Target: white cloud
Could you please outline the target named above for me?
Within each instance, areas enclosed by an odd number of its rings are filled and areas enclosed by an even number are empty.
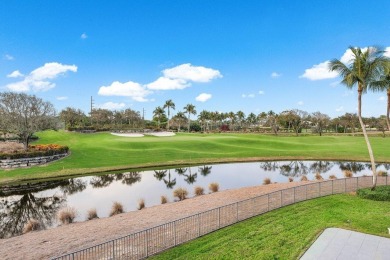
[[[301,106],[305,104],[304,103],[303,101],[299,101],[298,103],[297,101],[297,105]]]
[[[9,78],[16,78],[25,76],[18,70],[15,70],[17,71],[14,71],[6,76]]]
[[[380,101],[385,101],[386,99],[386,97],[384,96],[382,96],[377,99]]]
[[[14,58],[14,57],[8,54],[5,54],[4,57],[5,59],[10,61],[15,59]]]
[[[168,90],[183,89],[189,87],[191,84],[186,81],[182,79],[173,79],[165,77],[160,77],[155,81],[146,85],[146,86],[148,89],[157,90]]]
[[[126,105],[125,103],[117,103],[111,102],[107,102],[103,104],[98,106],[99,108],[111,110],[118,110],[122,109],[127,106]]]
[[[199,95],[195,98],[195,100],[200,102],[204,102],[210,99],[211,99],[212,95],[211,94],[203,93]]]
[[[82,40],[83,38],[83,40],[88,38],[88,35],[86,33],[82,33],[80,37]]]
[[[26,92],[32,90],[36,92],[41,91],[46,91],[50,89],[55,87],[55,83],[49,81],[58,77],[59,76],[64,74],[69,71],[73,72],[77,72],[77,66],[73,65],[65,65],[55,62],[47,63],[43,66],[38,68],[34,70],[22,80],[18,82],[11,83],[6,86],[9,90],[19,92]]]
[[[253,93],[249,94],[242,94],[242,98],[254,98],[255,96],[255,94],[251,94]]]
[[[163,70],[163,73],[164,77],[172,79],[178,79],[187,81],[200,82],[208,82],[216,78],[221,78],[222,74],[217,70],[212,69],[201,66],[194,66],[189,63],[185,64],[183,64],[172,68]]]
[[[103,86],[99,88],[98,94],[104,96],[121,96],[130,97],[134,100],[140,102],[145,102],[149,100],[145,97],[153,93],[152,91],[148,90],[144,87],[142,86],[138,83],[130,81],[124,83],[118,82],[120,81],[115,81],[109,86]]]
[[[271,75],[272,78],[279,78],[282,74],[276,72],[272,72]]]
[[[261,90],[257,93],[260,95],[264,95],[265,93],[265,92]]]
[[[335,109],[337,110],[335,111],[339,112],[344,110],[343,106],[341,106]]]
[[[390,47],[386,47],[388,48],[385,48],[385,52],[384,56],[389,57],[390,59]]]
[[[302,78],[306,78],[310,80],[318,80],[335,78],[339,75],[338,74],[336,71],[329,71],[329,61],[326,61],[319,64],[315,65],[311,68],[310,69],[306,69],[304,74],[299,77]]]
[[[55,98],[60,101],[66,100],[69,98],[66,96],[59,96]]]
[[[329,71],[328,64],[329,66],[329,60],[316,65],[309,69],[306,69],[304,74],[299,77],[302,78],[306,78],[310,80],[318,80],[329,79],[338,77],[338,73],[335,71]],[[341,55],[340,61],[345,64],[349,64],[350,62],[353,58],[353,54],[351,50],[347,49],[342,56]],[[384,55],[388,57],[390,57],[390,47],[388,47],[384,50],[386,51]],[[361,47],[362,51],[367,51],[367,47],[363,48],[362,49]]]

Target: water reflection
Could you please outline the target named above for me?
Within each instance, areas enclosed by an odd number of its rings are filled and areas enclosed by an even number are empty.
[[[6,188],[2,188],[3,193],[8,195],[0,198],[0,238],[5,238],[20,234],[22,233],[24,225],[28,220],[33,219],[38,220],[43,228],[52,226],[57,212],[63,205],[65,201],[65,196],[59,194],[55,194],[50,196],[36,196],[33,192],[38,192],[42,190],[58,187],[64,185],[68,180],[64,181],[57,181],[40,183],[25,185],[17,185],[23,189],[18,189],[18,187]]]
[[[160,204],[160,195],[167,196],[169,201],[174,201],[172,189],[179,187],[187,189],[191,198],[194,184],[206,188],[212,182],[218,182],[222,190],[258,185],[262,185],[264,178],[269,178],[274,182],[288,182],[288,178],[292,178],[298,181],[303,174],[310,180],[315,179],[314,175],[319,172],[326,180],[331,174],[343,179],[343,171],[347,170],[353,172],[355,176],[370,175],[371,168],[369,163],[353,162],[307,161],[275,161],[267,162],[206,165],[138,172],[132,171],[93,176],[56,181],[34,183],[11,186],[0,186],[0,238],[8,237],[22,233],[23,226],[29,219],[35,218],[46,227],[56,226],[55,216],[59,208],[67,206],[75,207],[79,213],[76,221],[84,221],[86,212],[92,208],[96,208],[100,217],[108,216],[113,201],[120,201],[128,212],[136,209],[139,198],[145,199],[147,207]],[[377,164],[378,170],[390,170],[390,164]]]

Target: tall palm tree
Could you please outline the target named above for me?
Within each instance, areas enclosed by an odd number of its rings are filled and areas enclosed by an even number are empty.
[[[164,109],[162,107],[158,106],[153,112],[154,117],[158,120],[158,128],[160,128],[161,119],[164,117],[165,113]]]
[[[389,120],[390,114],[390,62],[386,62],[385,64],[385,68],[384,73],[380,78],[378,81],[374,81],[371,85],[373,90],[376,91],[386,91],[387,93],[387,105],[386,122],[388,130],[390,131],[390,118]]]
[[[342,78],[342,83],[350,89],[357,85],[358,95],[358,116],[359,120],[367,146],[372,167],[373,177],[373,185],[372,189],[375,189],[377,181],[377,175],[374,156],[361,114],[362,98],[362,94],[366,92],[368,88],[370,88],[372,82],[377,81],[383,70],[383,65],[387,59],[383,55],[384,51],[378,48],[369,47],[365,51],[358,47],[350,47],[349,49],[352,54],[352,58],[348,64],[346,64],[336,59],[332,60],[329,65],[330,71],[337,71]]]
[[[163,108],[164,110],[166,107],[167,111],[168,119],[167,128],[169,131],[169,127],[170,113],[170,109],[171,107],[174,111],[175,110],[175,106],[174,102],[170,99],[171,100],[167,100],[164,105]]]
[[[188,104],[183,108],[185,113],[188,113],[188,132],[190,132],[190,116],[191,114],[196,115],[197,111],[196,113],[195,106],[191,104]]]
[[[237,118],[239,122],[241,130],[240,128],[241,131],[242,129],[242,123],[244,122],[245,116],[244,112],[242,111],[238,111],[236,114]]]
[[[178,131],[179,133],[181,129],[181,125],[184,124],[187,119],[184,113],[182,112],[178,112],[173,118],[178,125]]]

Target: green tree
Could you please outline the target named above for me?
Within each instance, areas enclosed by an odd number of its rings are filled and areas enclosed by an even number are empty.
[[[191,114],[196,115],[197,111],[195,110],[195,106],[191,104],[187,104],[184,108],[184,112],[188,114],[188,132],[190,132],[190,121],[191,123],[190,116]]]
[[[164,109],[162,107],[158,106],[153,112],[153,116],[155,120],[156,119],[158,123],[158,128],[160,128],[160,124],[163,119],[166,118]]]
[[[163,108],[163,109],[167,109],[168,120],[167,123],[167,128],[169,131],[169,127],[170,113],[170,108],[174,110],[175,110],[175,106],[174,102],[170,99],[171,100],[167,100],[164,105]]]
[[[53,105],[49,102],[44,101],[40,98],[22,93],[5,92],[0,94],[0,129],[18,136],[24,145],[24,149],[27,151],[30,139],[35,132],[50,129],[57,129],[58,126],[56,118],[56,113]]]
[[[339,60],[334,59],[329,63],[329,70],[338,72],[342,79],[341,83],[350,88],[357,86],[358,96],[358,116],[368,150],[372,168],[373,176],[373,185],[372,189],[375,189],[377,181],[377,175],[373,151],[371,146],[361,114],[362,110],[362,94],[366,92],[373,82],[378,81],[383,71],[383,67],[387,59],[383,55],[384,51],[378,48],[370,47],[366,49],[362,49],[358,47],[350,47],[349,49],[352,54],[352,58],[348,64],[345,64]]]
[[[386,120],[387,128],[390,132],[390,118],[389,120],[390,114],[390,63],[388,60],[386,63],[385,61],[384,71],[383,75],[380,76],[379,80],[373,82],[371,85],[372,90],[377,91],[386,91],[387,93],[387,105]]]

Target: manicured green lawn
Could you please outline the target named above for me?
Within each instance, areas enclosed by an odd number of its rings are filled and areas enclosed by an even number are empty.
[[[121,170],[131,168],[168,166],[222,162],[252,161],[270,159],[327,159],[369,161],[368,154],[363,137],[341,136],[279,136],[255,134],[181,134],[171,137],[156,137],[148,136],[140,138],[133,138],[113,136],[109,133],[83,134],[61,131],[47,131],[36,134],[40,137],[39,143],[55,143],[69,146],[72,153],[68,158],[44,166],[12,170],[0,170],[0,184],[13,181],[30,179],[47,178],[112,170]],[[390,138],[372,137],[371,141],[377,161],[390,162]]]
[[[325,197],[308,201],[285,207],[245,221],[220,230],[167,251],[154,257],[153,259],[297,259],[311,244],[324,229],[330,227],[338,227],[382,236],[389,237],[387,229],[390,222],[390,202],[381,202],[361,199],[355,195],[344,194]]]

